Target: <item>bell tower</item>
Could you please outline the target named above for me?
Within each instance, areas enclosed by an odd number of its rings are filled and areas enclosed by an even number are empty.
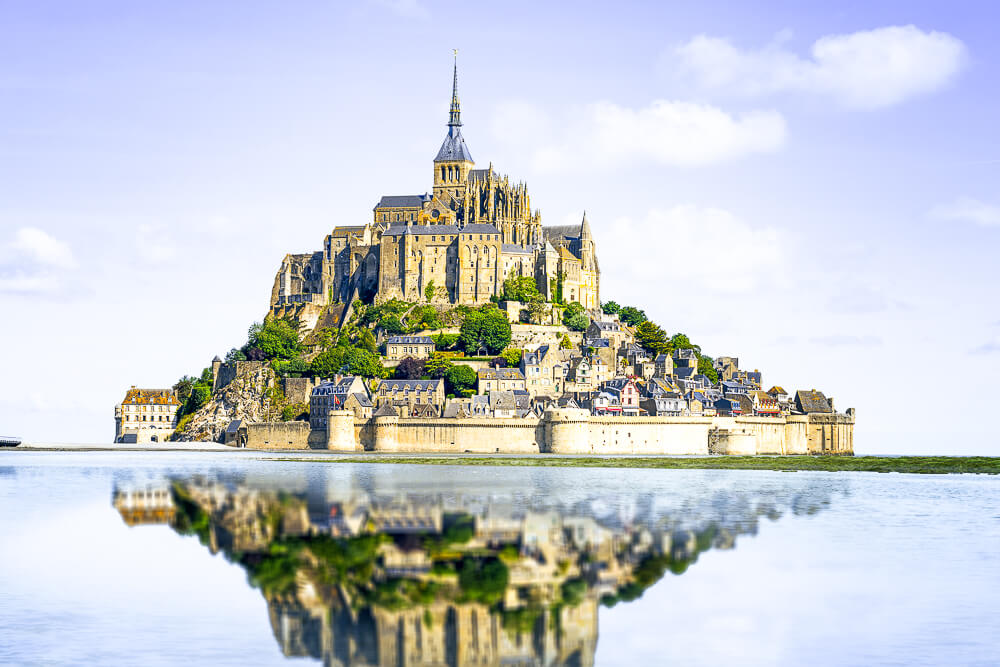
[[[448,122],[448,132],[434,161],[433,195],[444,201],[450,201],[451,197],[462,201],[469,173],[474,166],[474,162],[461,133],[460,106],[457,87],[457,48],[454,52],[453,81],[453,89]]]

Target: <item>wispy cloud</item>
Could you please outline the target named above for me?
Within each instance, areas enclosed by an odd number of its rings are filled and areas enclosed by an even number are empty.
[[[58,291],[64,275],[77,267],[77,262],[69,245],[44,231],[33,227],[24,227],[17,230],[11,240],[0,244],[0,293],[17,294],[44,294]]]
[[[618,276],[638,294],[653,293],[682,286],[697,286],[698,292],[722,294],[740,294],[751,292],[762,284],[780,282],[784,245],[777,231],[770,227],[756,227],[723,209],[686,204],[667,209],[653,209],[640,219],[625,217],[614,220],[599,239],[602,261],[624,275]],[[663,242],[636,243],[635,239],[659,239]],[[710,252],[692,252],[692,248],[710,249]]]
[[[971,353],[975,354],[985,355],[992,354],[996,354],[1000,353],[1000,339],[995,339],[995,340],[987,342],[973,349]]]
[[[632,108],[605,101],[565,109],[556,115],[549,114],[532,104],[516,102],[500,106],[493,116],[492,129],[497,138],[509,142],[513,138],[523,142],[524,150],[530,151],[536,168],[549,171],[584,168],[610,168],[626,163],[655,163],[674,166],[695,167],[734,160],[750,154],[774,152],[784,145],[787,133],[784,117],[776,111],[764,110],[733,114],[710,105],[664,100],[657,100],[644,107]]]
[[[946,33],[922,30],[912,25],[883,27],[871,30],[824,36],[812,45],[809,58],[784,48],[780,39],[760,49],[741,49],[727,39],[705,35],[696,36],[676,49],[682,72],[703,89],[719,90],[730,94],[757,95],[785,92],[799,92],[829,96],[847,109],[868,110],[895,105],[917,95],[935,91],[946,85],[961,71],[968,59],[966,46],[960,40]]]
[[[850,346],[876,346],[882,344],[882,339],[876,336],[868,335],[843,335],[834,335],[816,336],[809,339],[811,343],[833,347]]]
[[[1000,206],[985,203],[977,199],[966,197],[960,197],[952,203],[938,206],[932,209],[928,214],[931,218],[942,221],[971,223],[986,227],[1000,226]]]
[[[429,11],[422,3],[417,0],[368,0],[373,4],[383,7],[396,14],[402,17],[411,18],[427,18],[429,15]]]

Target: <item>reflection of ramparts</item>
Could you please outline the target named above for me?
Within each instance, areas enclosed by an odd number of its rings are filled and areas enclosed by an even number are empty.
[[[733,548],[737,535],[755,532],[760,515],[775,519],[787,509],[810,514],[827,502],[828,490],[791,494],[781,486],[752,496],[715,491],[662,504],[653,496],[618,497],[610,511],[603,495],[549,493],[536,496],[513,489],[505,493],[410,491],[334,486],[334,490],[303,484],[228,483],[197,478],[172,480],[169,493],[176,511],[170,523],[179,534],[193,534],[211,550],[241,564],[268,601],[271,626],[285,656],[310,656],[330,665],[592,665],[597,641],[598,608],[638,598],[669,571],[679,575],[708,548]]]

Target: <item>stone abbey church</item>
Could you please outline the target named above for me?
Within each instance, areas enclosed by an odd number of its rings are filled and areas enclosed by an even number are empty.
[[[393,298],[424,302],[429,292],[433,303],[477,305],[502,292],[503,281],[510,277],[532,276],[539,290],[550,302],[561,287],[563,300],[580,302],[586,309],[598,309],[600,273],[592,234],[585,213],[580,225],[544,227],[537,209],[532,210],[526,185],[498,175],[492,168],[477,169],[461,131],[456,62],[447,133],[433,162],[433,191],[427,194],[383,196],[375,206],[373,220],[365,225],[336,227],[326,237],[321,252],[286,255],[276,276],[271,299],[271,311],[284,311],[307,304],[318,306],[353,303],[354,299],[382,302]]]

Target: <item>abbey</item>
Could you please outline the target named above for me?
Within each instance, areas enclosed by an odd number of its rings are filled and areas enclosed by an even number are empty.
[[[475,305],[501,294],[503,283],[509,277],[531,277],[547,300],[560,296],[564,300],[578,302],[590,311],[600,307],[600,273],[592,233],[585,213],[580,225],[543,227],[539,210],[532,210],[526,185],[497,174],[491,166],[478,170],[462,133],[456,61],[447,133],[433,162],[433,189],[426,194],[382,196],[374,208],[373,220],[365,225],[335,227],[326,237],[321,252],[286,255],[276,276],[271,299],[272,310],[308,303],[318,306],[349,304],[358,299],[380,302],[395,298],[410,301]]]

